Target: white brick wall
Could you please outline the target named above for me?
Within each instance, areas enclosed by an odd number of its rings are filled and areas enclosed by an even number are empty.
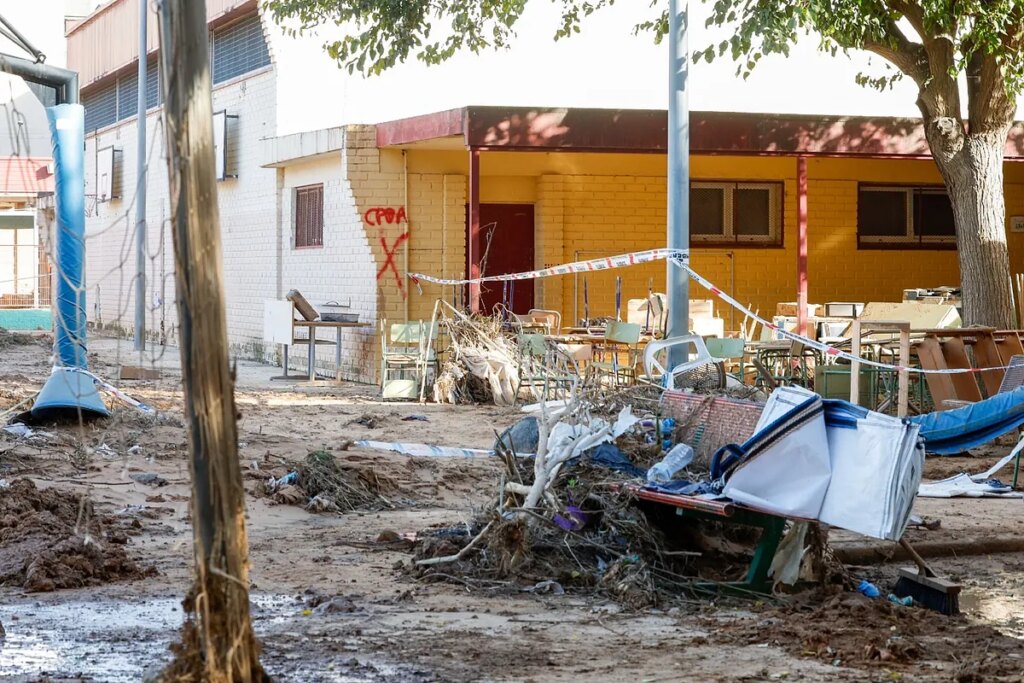
[[[282,208],[283,238],[282,258],[283,290],[299,289],[314,306],[330,301],[351,305],[352,311],[359,313],[361,322],[369,322],[372,326],[364,330],[344,330],[343,335],[341,374],[343,378],[370,382],[374,381],[377,332],[373,324],[377,316],[375,269],[373,257],[350,187],[343,174],[347,163],[345,151],[340,151],[321,158],[291,164],[283,170]],[[294,248],[294,220],[293,193],[296,186],[324,183],[324,227],[322,248]],[[317,350],[317,365],[332,372],[335,368],[334,347],[324,346]],[[298,368],[305,368],[306,347],[295,347],[292,365]],[[320,338],[332,338],[333,331],[321,330]]]
[[[276,170],[259,166],[260,138],[275,135],[274,70],[266,69],[214,88],[213,107],[238,116],[236,144],[229,169],[239,176],[219,182],[218,187],[229,339],[235,351],[252,357],[262,354],[262,300],[277,296]],[[87,247],[86,251],[89,320],[130,330],[134,324],[134,289],[135,263],[134,240],[136,168],[136,126],[134,118],[86,136]],[[150,262],[147,270],[150,313],[147,322],[148,331],[159,333],[162,321],[172,338],[177,320],[174,297],[174,262],[161,110],[152,110],[148,117],[149,160],[147,180],[147,216]],[[100,204],[95,200],[96,150],[111,145],[120,150],[120,199]],[[161,296],[162,304],[157,306],[151,295]]]
[[[276,70],[264,69],[214,89],[214,108],[238,116],[227,170],[239,176],[219,182],[218,187],[229,341],[235,354],[276,363],[278,349],[263,342],[263,300],[282,297],[289,289],[299,289],[314,305],[330,301],[350,302],[362,321],[373,323],[377,315],[376,267],[356,203],[345,177],[348,161],[345,151],[292,163],[285,168],[261,167],[262,139],[276,136]],[[134,329],[134,240],[136,125],[134,118],[86,137],[87,214],[86,277],[90,321],[128,332]],[[147,213],[149,250],[147,331],[156,340],[163,329],[174,343],[177,323],[174,295],[174,260],[161,110],[153,110],[147,120],[150,159],[147,183]],[[313,183],[324,183],[324,244],[322,248],[294,249],[293,187]],[[375,381],[377,332],[373,326],[364,330],[343,331],[342,374],[347,380]],[[96,150],[111,145],[120,150],[120,199],[98,204],[95,199]],[[317,367],[332,373],[336,370],[333,346],[317,349]],[[291,358],[294,369],[306,369],[306,347],[294,347]],[[332,333],[321,331],[322,339]]]

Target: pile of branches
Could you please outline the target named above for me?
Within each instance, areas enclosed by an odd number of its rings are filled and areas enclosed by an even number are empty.
[[[389,478],[371,469],[351,466],[340,461],[329,451],[317,450],[309,453],[304,461],[293,471],[280,479],[272,478],[261,485],[261,492],[281,504],[301,505],[310,512],[376,511],[393,508],[394,504],[383,494],[397,488],[397,484]]]
[[[414,573],[422,579],[503,584],[536,592],[588,589],[598,591],[632,608],[643,608],[684,599],[701,569],[699,544],[685,534],[664,532],[675,516],[643,511],[622,484],[636,478],[588,463],[588,450],[610,440],[621,442],[630,435],[620,427],[629,421],[628,408],[614,421],[595,416],[593,406],[577,397],[558,409],[543,409],[538,422],[540,436],[536,456],[521,458],[508,447],[498,447],[505,466],[494,500],[477,515],[467,532],[459,537],[446,530],[442,538],[425,531],[415,549]],[[715,559],[720,569],[725,563],[731,567],[721,573],[725,579],[740,579],[746,562],[738,552],[733,563],[722,554]]]
[[[497,405],[510,405],[514,403],[518,386],[520,352],[515,341],[506,334],[501,317],[469,316],[440,300],[435,310],[434,318],[438,325],[440,336],[446,338],[448,345],[447,353],[433,387],[434,400],[439,403],[493,403]]]

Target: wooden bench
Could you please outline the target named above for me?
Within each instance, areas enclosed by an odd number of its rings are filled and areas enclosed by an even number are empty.
[[[699,582],[694,586],[699,590],[721,592],[748,593],[752,592],[770,594],[774,584],[768,575],[772,562],[782,538],[787,519],[728,501],[709,500],[694,496],[650,490],[634,484],[623,484],[620,489],[629,492],[642,502],[648,504],[669,506],[675,509],[675,514],[680,517],[701,520],[708,520],[760,528],[762,532],[750,563],[744,580],[737,582]]]

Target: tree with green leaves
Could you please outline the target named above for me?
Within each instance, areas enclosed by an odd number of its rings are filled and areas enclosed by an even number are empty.
[[[863,50],[883,58],[891,68],[885,75],[861,75],[860,85],[884,89],[907,77],[916,84],[925,133],[935,161],[947,187],[955,219],[966,323],[1008,328],[1016,327],[1006,234],[1003,183],[1003,155],[1019,97],[1024,89],[1024,0],[705,0],[713,5],[708,24],[733,27],[730,37],[693,55],[710,61],[727,55],[738,62],[737,74],[746,77],[765,55],[786,54],[801,35],[816,35],[824,52]],[[342,38],[324,45],[329,55],[349,71],[375,75],[413,56],[429,64],[444,62],[462,49],[476,52],[507,47],[528,0],[264,0],[276,20],[297,33],[330,23],[352,29]],[[554,28],[556,39],[579,33],[582,18],[611,4],[614,0],[551,0],[561,4],[561,22]],[[652,0],[652,17],[634,27],[636,33],[649,32],[659,42],[668,31],[667,1]]]

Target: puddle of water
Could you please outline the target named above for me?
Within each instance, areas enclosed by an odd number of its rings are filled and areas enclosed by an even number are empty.
[[[1011,593],[992,591],[986,591],[976,588],[965,588],[959,597],[961,611],[974,620],[989,624],[1005,635],[1015,638],[1024,639],[1024,596]]]
[[[23,603],[0,608],[0,620],[6,627],[7,635],[0,643],[0,677],[55,674],[66,672],[93,672],[114,683],[139,680],[146,667],[158,662],[181,623],[183,617],[179,599],[164,598],[139,601],[70,602],[57,604]]]
[[[155,598],[134,601],[116,600],[8,603],[0,606],[0,621],[6,628],[6,638],[0,638],[0,680],[32,678],[39,676],[83,676],[107,683],[138,682],[147,671],[158,667],[170,657],[168,646],[177,635],[183,619],[180,598]],[[303,604],[292,596],[254,593],[251,597],[254,627],[258,636],[264,639],[264,664],[276,680],[309,683],[371,683],[377,681],[395,681],[417,683],[434,679],[420,672],[364,660],[307,646],[283,650],[275,645],[275,633],[288,636],[287,640],[306,640],[302,633],[310,620],[302,614]]]

